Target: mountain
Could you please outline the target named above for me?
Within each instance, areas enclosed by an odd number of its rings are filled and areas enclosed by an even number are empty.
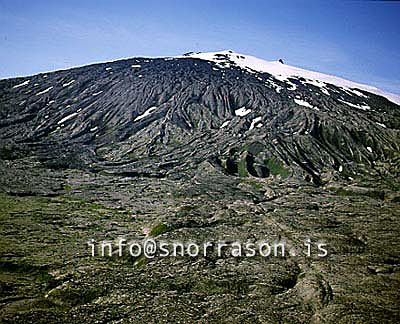
[[[87,323],[98,321],[150,322],[164,314],[163,322],[258,323],[332,323],[389,323],[399,316],[399,223],[400,97],[375,88],[339,78],[286,65],[282,60],[270,62],[228,50],[208,53],[188,53],[178,57],[127,59],[0,81],[0,202],[3,230],[1,263],[5,276],[0,279],[1,303],[5,310],[2,319],[5,323],[67,322],[74,318]],[[143,239],[150,236],[162,239],[248,241],[279,237],[296,246],[306,238],[328,242],[330,254],[325,258],[241,258],[213,256],[209,258],[90,258],[85,242],[92,238],[99,241],[121,237]]]
[[[297,174],[308,175],[318,183],[322,174],[340,170],[349,176],[359,163],[372,169],[379,162],[390,164],[390,159],[398,150],[399,106],[394,103],[399,101],[395,95],[379,96],[379,90],[333,77],[288,66],[279,62],[269,62],[229,51],[212,53],[189,54],[178,58],[137,58],[43,74],[21,79],[1,80],[1,118],[0,139],[16,155],[20,146],[26,147],[24,154],[37,154],[42,162],[62,168],[71,164],[81,167],[90,165],[101,168],[116,165],[115,172],[128,172],[149,173],[160,177],[189,167],[190,160],[210,160],[219,165],[230,165],[226,172],[236,174],[241,158],[247,158],[246,169],[254,176],[264,177],[271,172],[263,165],[266,160],[275,160]],[[201,143],[212,138],[217,148],[212,155],[207,147],[192,150]],[[159,162],[143,167],[143,161],[135,161],[135,156],[149,156]],[[51,145],[53,155],[46,150]],[[249,153],[244,157],[242,151]]]

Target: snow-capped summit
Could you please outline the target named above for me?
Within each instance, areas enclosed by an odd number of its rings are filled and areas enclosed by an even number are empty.
[[[189,53],[179,57],[182,58],[195,58],[215,62],[221,67],[227,67],[234,65],[243,68],[250,72],[263,72],[271,74],[277,79],[283,81],[288,81],[288,78],[296,78],[300,77],[306,79],[306,82],[322,88],[327,84],[331,84],[351,90],[352,89],[359,89],[385,97],[396,104],[400,104],[400,96],[385,92],[375,87],[368,85],[358,83],[334,76],[317,72],[307,70],[285,64],[284,64],[282,59],[275,61],[268,61],[248,55],[237,53],[232,50],[223,50],[225,51],[213,52],[209,52]]]

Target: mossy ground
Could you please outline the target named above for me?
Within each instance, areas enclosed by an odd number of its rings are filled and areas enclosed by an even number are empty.
[[[395,193],[386,188],[384,200],[373,194],[342,194],[330,188],[320,188],[281,177],[272,182],[264,179],[228,177],[224,175],[219,178],[200,178],[182,187],[167,180],[147,179],[133,180],[117,187],[112,180],[109,185],[100,182],[111,177],[91,177],[92,183],[70,183],[63,193],[54,197],[0,195],[0,249],[1,321],[5,323],[26,323],[117,322],[128,323],[153,322],[178,323],[186,322],[213,323],[278,323],[282,321],[293,323],[307,323],[316,315],[344,323],[349,317],[355,323],[372,323],[379,318],[388,323],[397,316],[400,284],[397,235],[400,224],[397,216],[398,202],[391,198]],[[280,237],[299,247],[308,236],[314,242],[322,240],[329,244],[329,255],[325,258],[248,258],[220,257],[214,252],[206,257],[137,258],[125,257],[91,257],[87,241],[115,240],[119,237],[138,240],[145,239],[144,228],[150,228],[149,235],[155,239],[161,235],[163,240],[177,241],[240,240],[274,240]],[[272,188],[277,196],[272,202],[261,199],[266,188]],[[118,204],[110,193],[118,194]]]

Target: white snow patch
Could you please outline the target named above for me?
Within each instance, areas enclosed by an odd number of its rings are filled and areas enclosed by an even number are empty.
[[[387,128],[385,124],[377,122],[376,123],[376,124],[384,128]]]
[[[96,96],[102,93],[104,91],[98,91],[100,92],[93,93],[92,96]]]
[[[105,70],[108,71],[113,69],[111,67],[107,67]]]
[[[73,113],[65,117],[58,122],[57,123],[58,125],[63,123],[68,120],[76,116],[77,115],[78,115],[77,113]]]
[[[350,103],[340,99],[338,99],[339,101],[348,105],[352,107],[366,111],[366,110],[370,110],[371,108],[370,106],[366,105],[359,105]]]
[[[98,129],[97,125],[96,127],[90,129],[91,133],[92,132]]]
[[[251,56],[232,52],[234,51],[224,50],[226,51],[202,53],[195,53],[183,56],[179,56],[176,58],[195,58],[220,63],[225,60],[217,59],[220,58],[225,58],[220,55],[227,57],[229,61],[234,63],[238,66],[251,73],[264,72],[271,74],[276,78],[283,81],[291,77],[301,77],[316,85],[313,81],[317,80],[321,82],[320,87],[321,87],[326,83],[333,84],[340,87],[344,87],[350,90],[355,88],[383,96],[395,103],[400,105],[400,96],[395,94],[387,93],[375,87],[358,83],[334,76],[322,73],[306,70],[285,64],[283,64],[278,61],[267,61]]]
[[[315,86],[321,88],[326,85],[325,84],[325,83],[321,81],[318,80],[306,79],[306,81],[301,81],[304,83],[310,84]]]
[[[268,79],[267,81],[266,79],[266,84],[265,82],[266,86],[267,86],[271,85],[277,93],[280,93],[282,89],[282,87],[278,85],[274,82],[273,81]]]
[[[253,128],[255,127],[257,123],[261,121],[262,117],[257,117],[253,119],[250,126],[249,130],[255,129]]]
[[[313,108],[313,106],[307,102],[303,100],[299,99],[295,99],[293,100],[297,103],[296,104],[304,106],[309,108]]]
[[[230,122],[229,120],[225,121],[220,127],[221,128],[223,128],[227,126]]]
[[[368,98],[368,96],[367,96],[359,91],[358,91],[354,89],[348,89],[350,90],[346,90],[349,92],[357,95],[358,96],[366,98]]]
[[[138,116],[134,119],[134,122],[142,119],[146,117],[152,113],[158,108],[156,107],[151,107],[148,109],[142,114]]]
[[[66,87],[74,83],[75,81],[76,80],[72,80],[68,82],[63,84],[63,87]]]
[[[240,108],[236,110],[235,111],[235,115],[237,116],[241,116],[241,117],[245,116],[251,112],[251,109],[246,109],[246,107],[241,107],[243,108]]]
[[[37,95],[41,95],[48,92],[49,91],[54,87],[52,86],[36,94]]]
[[[343,171],[343,167],[341,166],[339,166],[339,172],[342,172]]]
[[[26,80],[28,81],[25,81],[19,84],[14,86],[13,88],[18,88],[29,84],[30,80]]]
[[[372,148],[368,146],[367,149],[371,154],[372,152]]]
[[[329,96],[330,96],[330,95],[329,91],[325,88],[321,88],[321,92]]]

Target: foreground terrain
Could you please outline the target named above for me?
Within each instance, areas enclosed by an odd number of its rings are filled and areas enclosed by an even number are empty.
[[[1,318],[4,323],[65,323],[69,322],[102,323],[172,322],[183,323],[305,323],[394,323],[399,314],[400,271],[399,266],[399,198],[389,189],[372,189],[365,183],[363,187],[348,183],[318,188],[286,180],[231,179],[207,168],[206,164],[199,166],[199,175],[188,181],[173,181],[166,179],[138,179],[97,176],[81,172],[63,172],[56,178],[63,187],[55,196],[12,196],[4,194],[0,195],[2,236],[1,240]],[[166,224],[169,230],[159,235],[162,239],[203,241],[210,239],[253,241],[265,239],[271,241],[279,236],[298,246],[305,238],[327,241],[329,254],[325,257],[269,257],[175,257],[147,259],[92,257],[86,242],[90,239],[113,240],[119,237],[143,240],[145,231]]]

